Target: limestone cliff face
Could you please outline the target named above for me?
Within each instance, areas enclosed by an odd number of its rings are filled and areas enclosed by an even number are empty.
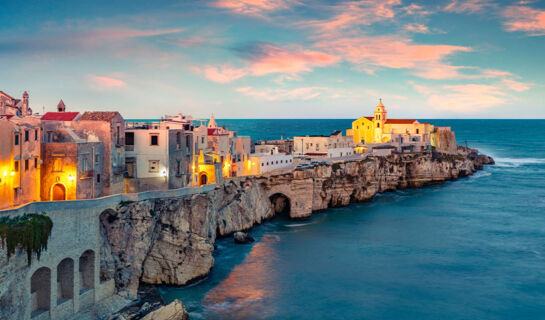
[[[478,154],[476,150],[460,147],[457,155],[428,153],[396,155],[321,165],[284,174],[232,179],[209,193],[183,197],[121,204],[101,220],[105,245],[103,256],[103,277],[115,277],[118,293],[135,299],[139,283],[183,285],[194,279],[205,276],[214,265],[213,254],[215,237],[229,235],[236,231],[248,229],[288,207],[291,218],[307,218],[314,211],[347,205],[351,202],[370,200],[378,193],[442,182],[471,174],[486,164],[493,163],[491,158]]]

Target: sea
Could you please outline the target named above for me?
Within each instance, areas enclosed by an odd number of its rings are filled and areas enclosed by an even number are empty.
[[[313,214],[308,221],[293,221],[280,216],[253,228],[249,234],[257,240],[250,245],[236,245],[231,238],[217,239],[214,266],[208,277],[187,287],[161,286],[159,290],[166,302],[181,299],[193,320],[200,319],[545,319],[545,120],[442,120],[422,119],[436,125],[449,126],[455,131],[458,144],[467,145],[495,158],[496,164],[465,178],[439,185],[379,194],[371,202],[354,204]],[[351,119],[328,120],[217,120],[218,124],[255,139],[274,139],[310,134],[326,134],[351,127]]]

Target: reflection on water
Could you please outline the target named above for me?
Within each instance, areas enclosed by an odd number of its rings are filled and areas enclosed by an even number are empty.
[[[275,275],[275,271],[277,259],[277,254],[273,246],[275,242],[279,241],[279,237],[271,234],[265,234],[259,243],[256,243],[242,264],[236,266],[231,272],[228,277],[206,294],[202,302],[203,308],[203,314],[206,319],[252,319],[261,318],[266,314],[270,316],[274,311],[274,303],[272,303],[272,299],[277,289],[277,281]]]

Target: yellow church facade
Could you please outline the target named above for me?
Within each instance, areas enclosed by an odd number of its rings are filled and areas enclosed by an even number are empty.
[[[421,123],[415,119],[388,119],[386,109],[381,100],[375,109],[373,117],[362,117],[352,122],[352,129],[347,130],[347,135],[352,135],[356,145],[381,143],[392,142],[400,142],[400,143],[412,141],[427,142],[431,142],[431,135],[434,131],[434,126],[428,123]]]

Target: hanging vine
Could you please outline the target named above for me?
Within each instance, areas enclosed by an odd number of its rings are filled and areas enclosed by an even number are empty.
[[[39,261],[42,251],[47,249],[47,243],[50,236],[53,224],[51,220],[44,212],[40,214],[26,214],[12,218],[8,217],[4,217],[0,218],[0,236],[2,249],[7,248],[7,254],[8,260],[14,254],[17,247],[21,245],[27,254],[27,262],[30,266],[33,254],[35,252]]]

